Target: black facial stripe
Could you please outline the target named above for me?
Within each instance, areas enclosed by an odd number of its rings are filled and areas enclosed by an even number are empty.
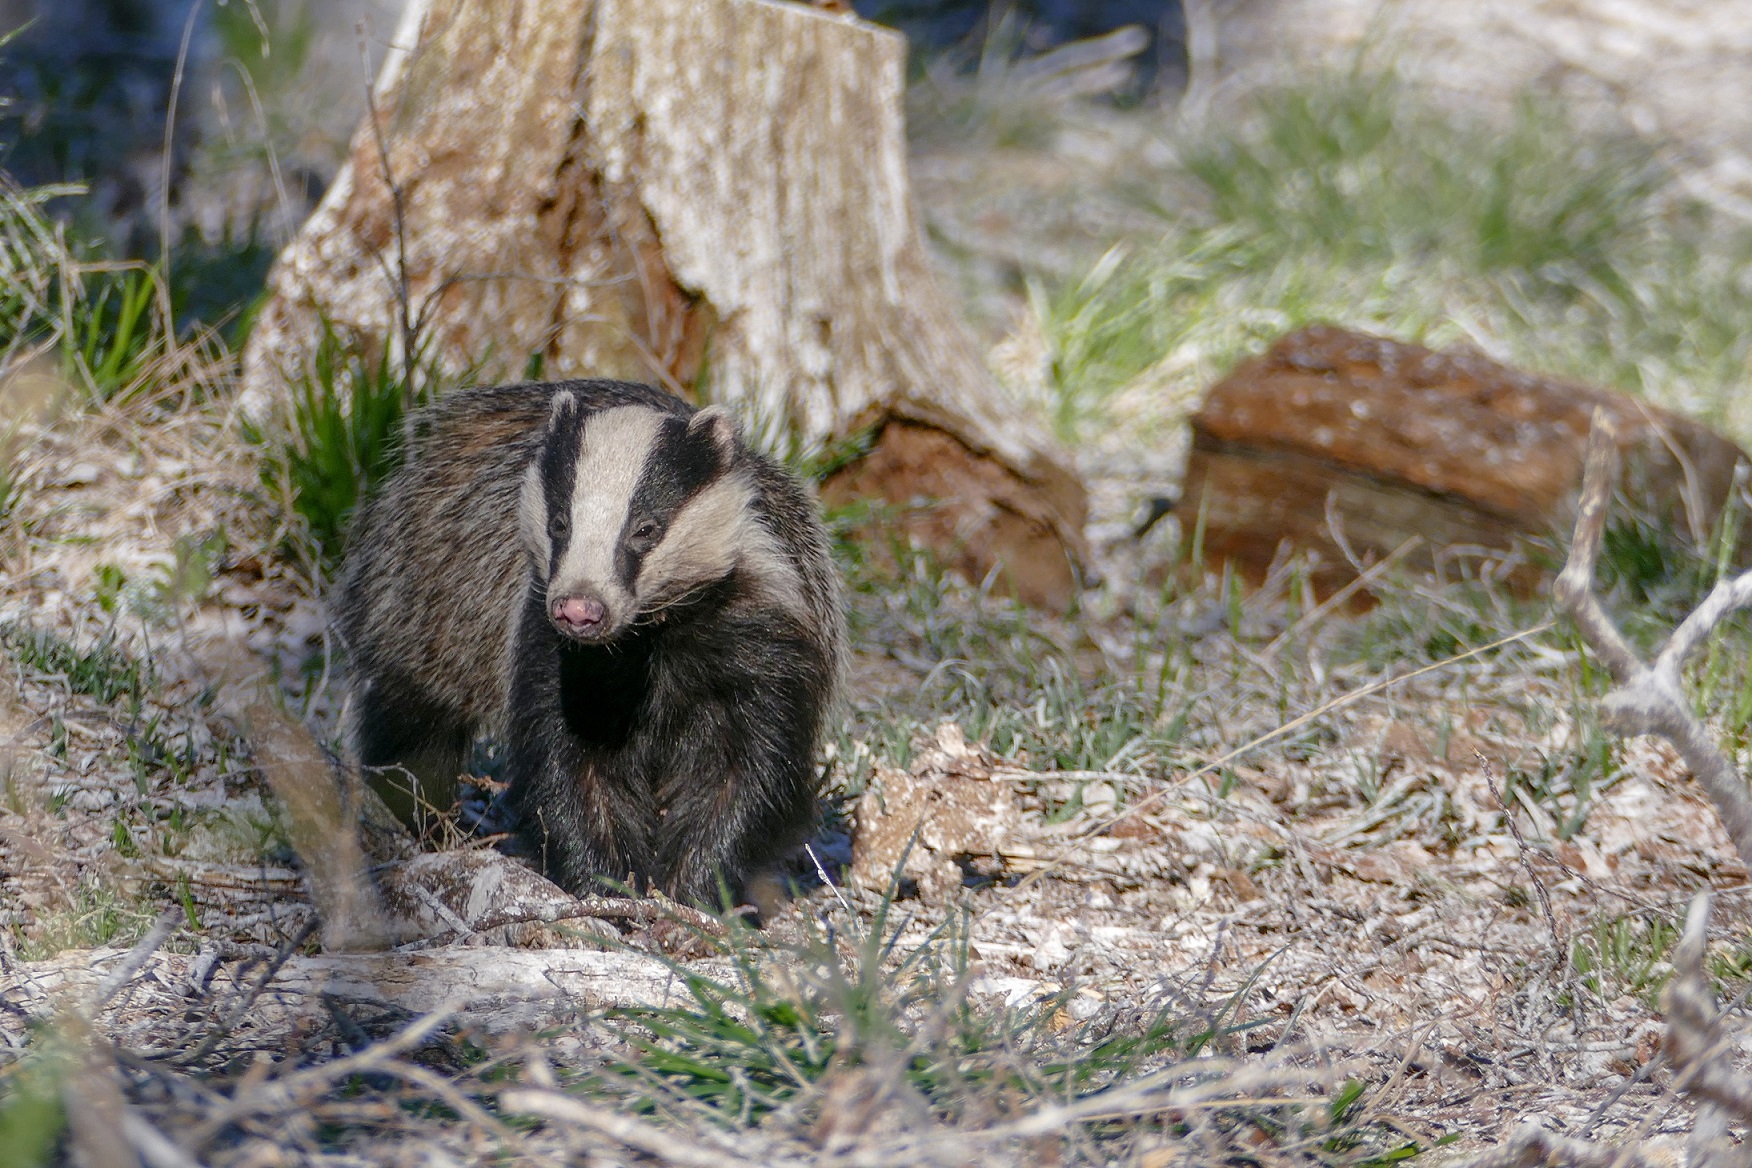
[[[560,412],[552,421],[547,440],[539,456],[541,466],[540,472],[544,490],[545,512],[551,539],[549,574],[555,571],[570,540],[570,520],[582,431],[586,413],[574,408]],[[566,531],[560,538],[552,538],[553,520],[558,515],[567,519]]]
[[[643,469],[618,543],[616,568],[622,580],[630,583],[635,580],[644,555],[627,546],[630,538],[641,522],[653,522],[657,525],[656,542],[660,540],[681,508],[722,473],[720,454],[709,434],[691,432],[685,418],[666,418],[659,430],[649,458]]]

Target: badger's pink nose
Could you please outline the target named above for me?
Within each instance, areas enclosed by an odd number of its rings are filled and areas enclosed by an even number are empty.
[[[569,596],[553,602],[552,613],[555,623],[574,633],[592,633],[602,625],[606,615],[606,608],[601,601],[591,597]]]

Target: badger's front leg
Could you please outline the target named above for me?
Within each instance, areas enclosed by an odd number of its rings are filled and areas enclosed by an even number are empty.
[[[763,645],[744,645],[742,659],[727,669],[721,657],[714,677],[679,681],[698,696],[680,708],[661,733],[672,749],[658,791],[659,818],[656,840],[656,871],[658,883],[678,899],[718,906],[721,886],[737,899],[746,895],[748,880],[775,867],[806,838],[816,813],[817,770],[814,750],[825,668],[808,642],[780,640]]]

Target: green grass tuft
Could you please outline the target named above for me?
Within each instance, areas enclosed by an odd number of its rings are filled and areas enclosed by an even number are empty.
[[[735,967],[735,980],[721,981],[676,967],[693,1002],[675,1007],[612,1010],[610,1022],[633,1053],[616,1063],[621,1086],[598,1080],[593,1087],[640,1096],[642,1108],[657,1107],[672,1095],[711,1107],[722,1120],[745,1124],[797,1101],[819,1104],[818,1085],[832,1073],[861,1067],[891,1073],[935,1113],[948,1120],[1003,1099],[1000,1108],[1021,1110],[1025,1101],[1063,1100],[1107,1088],[1168,1058],[1192,1056],[1218,1032],[1226,1036],[1243,1028],[1184,1009],[1177,1000],[1146,1015],[1135,1028],[1115,1027],[1110,1017],[1090,1026],[1066,1026],[1066,994],[1051,995],[1015,1008],[978,1006],[968,1001],[967,920],[953,917],[922,943],[904,949],[891,901],[884,901],[867,925],[851,918],[844,933],[805,917],[803,940],[776,953],[743,930],[718,946]]]
[[[63,1057],[41,1050],[42,1039],[39,1035],[32,1052],[9,1066],[0,1077],[0,1168],[32,1168],[49,1163],[66,1121],[61,1099],[62,1080],[67,1072]]]
[[[254,427],[246,432],[251,441],[264,448],[262,478],[272,495],[289,499],[318,563],[326,571],[339,562],[351,516],[372,488],[395,471],[403,458],[404,422],[410,411],[431,401],[436,396],[438,377],[431,366],[410,371],[393,363],[387,350],[373,359],[348,346],[332,329],[325,328],[305,375],[293,383],[287,434]]]
[[[74,268],[60,231],[45,212],[45,205],[54,199],[79,192],[80,188],[66,185],[21,189],[0,173],[0,373],[21,356],[55,339],[59,324],[59,307]]]
[[[90,696],[107,705],[124,696],[136,705],[152,681],[151,668],[127,654],[117,643],[113,634],[106,633],[88,646],[82,646],[51,631],[16,623],[0,627],[0,642],[22,669],[60,679],[70,692]]]
[[[1640,996],[1651,1009],[1657,1009],[1660,992],[1674,972],[1668,959],[1680,932],[1673,922],[1657,918],[1622,917],[1613,919],[1599,918],[1572,946],[1571,965],[1587,988],[1609,1001],[1622,995]]]
[[[1099,419],[1106,401],[1155,363],[1201,386],[1287,330],[1330,321],[1432,345],[1471,343],[1526,367],[1640,392],[1744,436],[1752,435],[1752,412],[1737,403],[1752,343],[1752,306],[1742,290],[1752,231],[1723,221],[1685,197],[1651,143],[1626,130],[1576,123],[1557,105],[1529,100],[1497,119],[1438,107],[1395,80],[1341,75],[1261,95],[1241,114],[1176,141],[1177,165],[1132,185],[1135,200],[1163,216],[1162,241],[1103,258],[1087,275],[1036,295],[1036,310],[1051,350],[1061,429],[1069,434]]]
[[[116,270],[103,269],[79,285],[76,297],[66,308],[63,353],[69,379],[78,384],[97,402],[116,402],[147,386],[155,359],[164,352],[166,336],[158,305],[158,274],[150,267],[132,266]]]
[[[90,881],[82,881],[72,894],[72,902],[57,910],[41,913],[29,937],[20,936],[17,940],[19,955],[26,960],[42,960],[69,949],[88,949],[102,947],[127,947],[143,936],[161,911],[161,906],[150,900],[132,898],[110,887]],[[126,830],[118,820],[114,830]]]

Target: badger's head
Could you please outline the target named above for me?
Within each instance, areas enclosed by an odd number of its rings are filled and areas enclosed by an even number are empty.
[[[571,393],[555,394],[546,440],[525,475],[519,505],[519,525],[538,580],[544,581],[546,615],[561,635],[586,644],[611,641],[642,617],[652,617],[731,573],[751,549],[770,542],[750,508],[755,488],[747,471],[738,466],[738,444],[731,418],[713,407],[686,417],[639,406],[583,411]]]

